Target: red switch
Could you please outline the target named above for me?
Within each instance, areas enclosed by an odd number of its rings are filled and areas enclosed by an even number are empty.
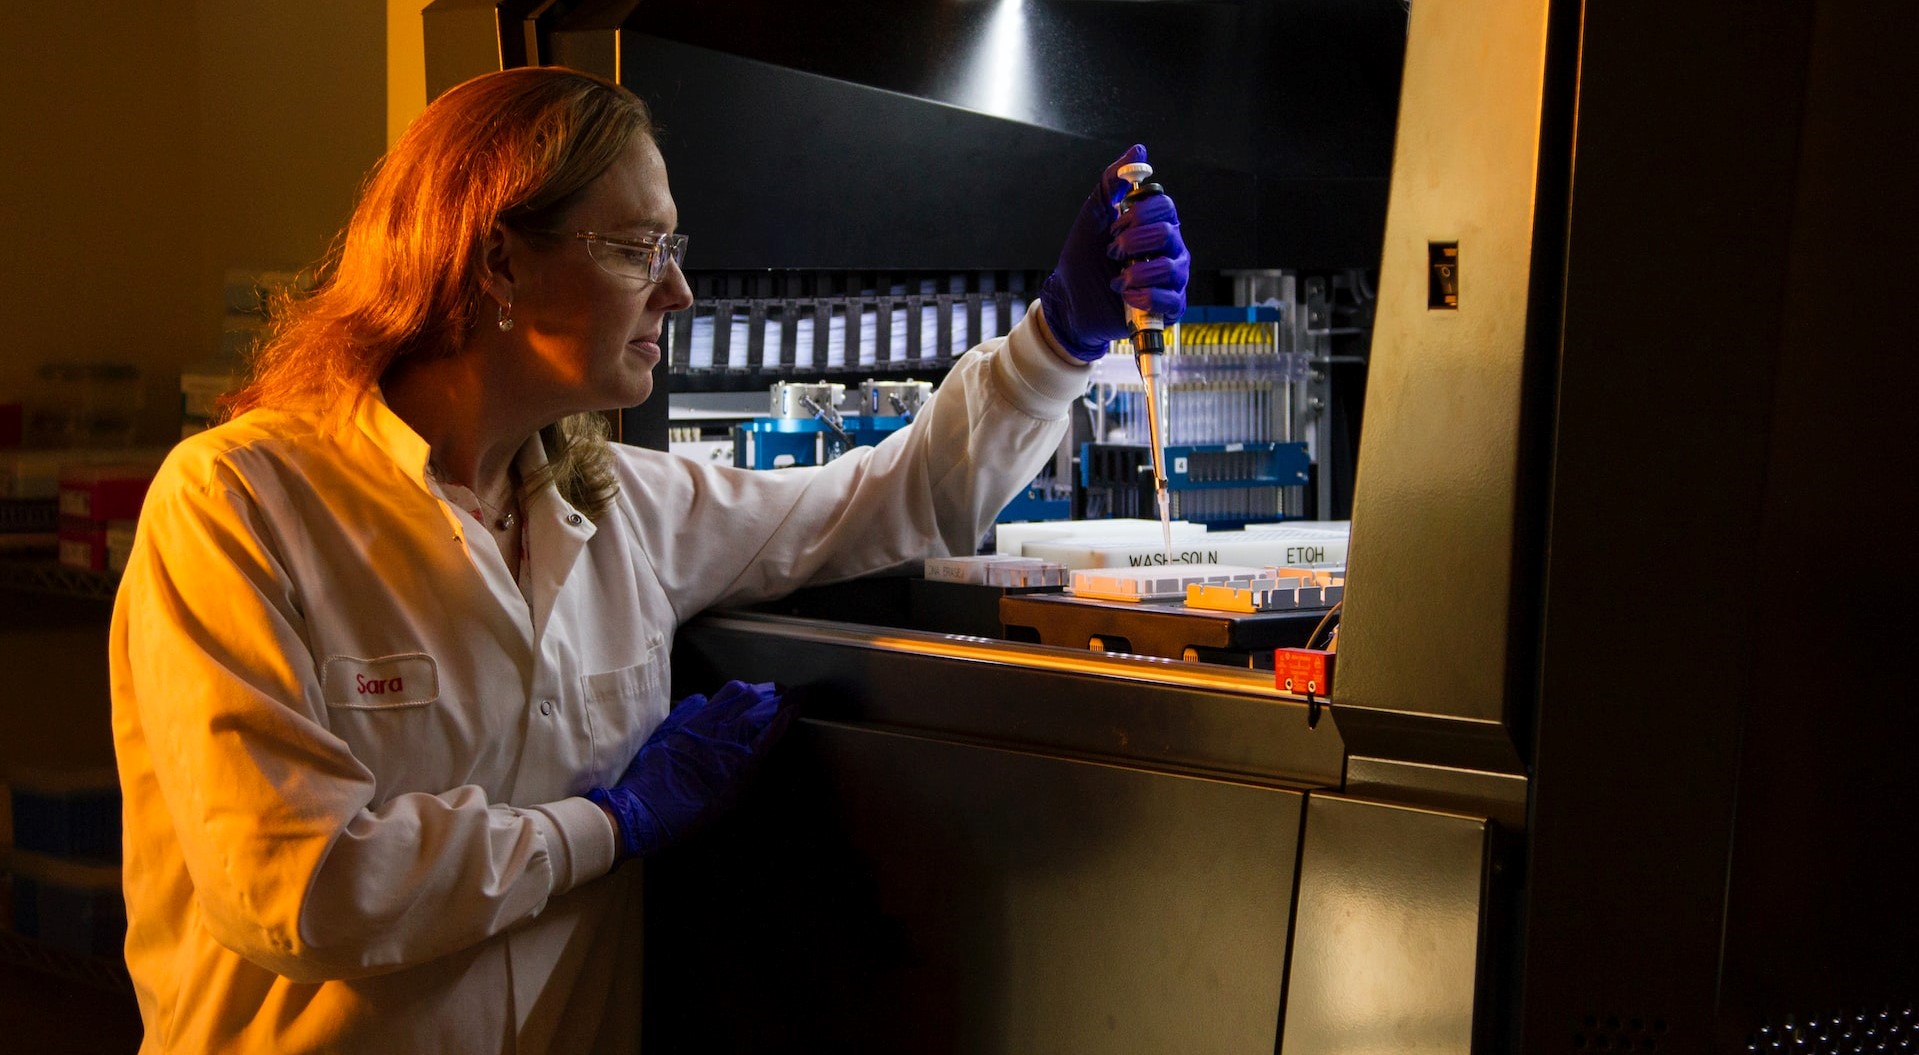
[[[1282,691],[1301,695],[1325,697],[1330,695],[1334,667],[1335,653],[1323,650],[1302,648],[1276,648],[1275,653],[1275,684]]]

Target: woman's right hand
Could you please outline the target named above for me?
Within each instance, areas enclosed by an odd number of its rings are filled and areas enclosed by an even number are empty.
[[[1177,211],[1170,196],[1157,194],[1122,215],[1116,208],[1132,187],[1118,172],[1126,165],[1147,160],[1145,147],[1136,144],[1105,168],[1097,185],[1082,205],[1059,256],[1056,268],[1043,283],[1039,297],[1042,315],[1057,344],[1073,358],[1087,362],[1103,357],[1110,342],[1128,337],[1127,306],[1161,316],[1169,325],[1183,313],[1191,258],[1181,234]]]

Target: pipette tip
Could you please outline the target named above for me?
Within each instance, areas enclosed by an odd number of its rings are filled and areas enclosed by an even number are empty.
[[[1157,509],[1162,528],[1163,538],[1164,554],[1168,564],[1172,563],[1173,559],[1170,530],[1170,510],[1168,493],[1162,488],[1156,496]]]

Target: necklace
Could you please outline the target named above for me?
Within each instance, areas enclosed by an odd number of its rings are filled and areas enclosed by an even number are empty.
[[[509,504],[504,507],[494,506],[478,495],[477,491],[472,492],[475,498],[493,517],[492,526],[496,531],[505,532],[511,530],[517,521],[517,515],[512,506],[514,502],[510,485],[505,502]]]
[[[477,489],[463,483],[447,478],[436,462],[428,462],[428,472],[433,478],[449,485],[459,487],[467,491],[492,518],[490,526],[497,532],[509,532],[518,521],[515,491],[510,477],[503,504],[498,506],[488,502],[478,493]]]

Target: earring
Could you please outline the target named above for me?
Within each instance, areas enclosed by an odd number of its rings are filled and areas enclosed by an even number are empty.
[[[510,331],[514,328],[515,322],[510,313],[510,303],[501,305],[498,310],[497,324],[500,331],[505,332]]]

